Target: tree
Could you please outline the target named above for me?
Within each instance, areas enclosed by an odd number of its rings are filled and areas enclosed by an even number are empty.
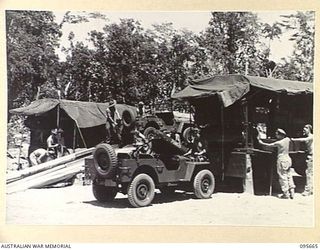
[[[268,39],[268,43],[266,47],[263,47],[260,54],[260,58],[262,63],[262,66],[259,75],[261,76],[272,77],[273,74],[277,66],[275,62],[271,60],[270,59],[271,47],[271,43],[275,38],[279,39],[282,34],[282,30],[280,22],[276,22],[271,25],[267,23],[261,24],[262,26],[262,32],[261,30],[262,36],[266,39]]]
[[[244,73],[246,72],[250,74],[256,75],[256,71],[259,67],[260,62],[257,61],[258,53],[257,49],[259,24],[256,15],[250,12],[212,12],[212,16],[208,27],[201,37],[200,45],[206,49],[210,55],[210,62],[213,74],[225,74]],[[246,66],[248,66],[247,71]]]
[[[173,89],[180,89],[185,86],[187,77],[203,75],[208,68],[205,67],[207,58],[203,48],[199,48],[198,37],[191,32],[186,30],[178,31],[172,28],[172,24],[155,25],[152,30],[144,30],[138,22],[132,19],[122,19],[119,24],[115,23],[108,24],[104,27],[103,32],[91,31],[88,38],[92,42],[93,50],[78,43],[74,45],[73,34],[69,37],[70,47],[66,52],[68,56],[64,65],[63,82],[68,87],[69,93],[76,88],[82,93],[77,95],[81,100],[106,102],[111,97],[130,104],[135,104],[141,100],[148,104],[158,99],[169,99]],[[80,58],[80,54],[87,54],[86,58]],[[68,97],[75,99],[74,93]]]
[[[203,48],[200,48],[198,36],[192,32],[187,30],[178,30],[174,29],[172,23],[164,23],[162,24],[153,26],[153,30],[149,30],[148,32],[153,35],[155,42],[156,40],[155,49],[157,56],[155,61],[157,69],[157,81],[160,87],[159,92],[159,97],[161,98],[168,99],[173,92],[181,89],[186,86],[188,77],[197,78],[208,72],[207,56]]]
[[[314,46],[315,24],[315,14],[311,10],[306,12],[298,12],[295,14],[282,16],[285,17],[281,25],[287,30],[294,31],[290,39],[290,40],[295,42],[294,46],[294,50],[292,56],[287,59],[283,59],[283,62],[277,73],[280,76],[287,79],[312,82],[314,78]]]
[[[271,25],[267,23],[263,24],[262,33],[264,36],[264,37],[268,39],[268,55],[270,55],[270,50],[271,42],[276,38],[278,38],[279,39],[281,34],[282,34],[281,24],[278,22],[276,22]]]
[[[65,86],[63,93],[63,97],[67,99],[83,101],[95,101],[94,96],[95,94],[92,88],[92,86],[94,75],[93,69],[94,61],[94,51],[90,50],[83,42],[77,42],[74,45],[72,39],[72,32],[69,37],[69,39],[71,41],[70,54],[66,58],[66,62],[61,63],[61,68],[64,72],[60,71],[62,76],[60,80],[62,82],[62,86]]]
[[[59,66],[58,62],[58,58],[55,52],[55,48],[58,47],[58,39],[62,35],[58,25],[55,23],[53,13],[46,11],[11,11],[6,11],[7,53],[7,58],[8,94],[8,109],[20,106],[33,100],[37,96],[38,88],[47,85],[55,87],[57,85],[56,74]]]
[[[105,34],[104,39],[106,46],[106,55],[105,59],[108,64],[107,74],[107,80],[109,83],[110,91],[115,98],[120,99],[124,98],[127,103],[136,103],[139,99],[143,99],[147,96],[154,99],[157,87],[155,76],[154,60],[156,56],[154,50],[154,42],[152,37],[145,33],[139,22],[132,19],[121,19],[120,24],[114,24],[106,25],[104,29]]]
[[[82,43],[75,43],[73,34],[69,35],[70,48],[65,50],[67,57],[66,61],[63,65],[63,85],[67,86],[68,92],[66,98],[87,101],[105,102],[112,98],[131,104],[133,104],[140,100],[150,99],[155,98],[158,86],[155,80],[154,47],[154,41],[142,28],[139,23],[131,19],[123,19],[119,24],[113,23],[105,25],[102,33],[94,30],[89,33],[89,39],[93,45],[91,50]]]

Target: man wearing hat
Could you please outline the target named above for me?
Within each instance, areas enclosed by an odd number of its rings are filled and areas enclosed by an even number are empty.
[[[107,130],[109,129],[109,132],[108,134],[112,142],[110,143],[121,143],[121,121],[122,123],[121,117],[119,113],[116,108],[116,102],[115,100],[111,100],[109,103],[109,106],[107,110],[106,111],[107,125],[109,125],[109,128],[108,127]]]
[[[141,100],[138,104],[137,112],[138,116],[143,116],[145,113],[145,109],[144,104]]]
[[[286,136],[286,132],[282,129],[278,128],[276,131],[276,138],[279,140],[273,143],[266,143],[261,141],[260,137],[260,133],[258,133],[258,142],[262,145],[268,146],[277,147],[277,171],[279,178],[279,182],[283,193],[280,196],[280,198],[287,199],[291,198],[292,200],[294,197],[294,193],[295,185],[293,181],[293,178],[291,173],[290,168],[292,164],[292,161],[289,155],[289,147],[290,139]]]

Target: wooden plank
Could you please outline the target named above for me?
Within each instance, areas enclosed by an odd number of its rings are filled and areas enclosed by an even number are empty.
[[[49,169],[45,171],[40,172],[34,175],[29,176],[25,178],[18,180],[18,181],[7,184],[7,189],[9,189],[18,185],[22,185],[23,183],[27,183],[35,179],[36,178],[38,178],[59,170],[62,169],[66,168],[66,164],[63,164],[51,169]]]
[[[55,167],[66,163],[71,161],[75,159],[75,155],[74,154],[66,156],[56,159],[25,169],[11,174],[7,176],[7,183],[21,179],[31,175],[37,174],[38,173]]]
[[[64,170],[55,171],[55,172],[45,176],[39,183],[34,185],[28,188],[39,188],[43,187],[71,178],[77,174],[84,170],[84,169],[83,165],[80,166],[74,166],[70,168],[62,169]]]
[[[61,165],[56,168],[45,171],[15,182],[8,185],[7,186],[6,193],[9,194],[20,191],[23,191],[30,188],[44,186],[64,179],[72,174],[76,174],[82,171],[84,167],[84,159],[80,159],[70,163]]]
[[[85,149],[71,154],[66,156],[61,157],[48,162],[43,163],[36,166],[31,167],[27,169],[10,174],[8,174],[6,182],[8,184],[19,180],[38,173],[55,167],[61,165],[71,162],[75,160],[89,155],[93,152],[94,148],[88,148],[90,149]]]

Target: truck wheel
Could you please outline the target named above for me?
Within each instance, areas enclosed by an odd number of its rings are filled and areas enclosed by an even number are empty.
[[[143,133],[145,137],[149,140],[152,139],[153,135],[154,137],[155,132],[157,129],[153,127],[147,127],[144,131]]]
[[[215,180],[213,175],[211,171],[204,169],[206,170],[202,170],[198,173],[197,174],[194,179],[193,185],[195,196],[200,199],[209,199],[214,191],[215,185]]]
[[[94,168],[98,175],[105,178],[111,175],[113,172],[117,164],[117,157],[115,152],[112,146],[108,144],[101,144],[97,145],[93,153],[94,164]]]
[[[102,185],[92,184],[92,189],[94,197],[100,202],[108,202],[113,201],[117,193],[117,192],[116,188],[112,187],[107,187]]]
[[[141,207],[148,206],[152,201],[155,195],[155,185],[153,180],[149,175],[145,174],[138,174],[133,180],[129,186],[128,191],[128,199],[130,203],[133,207]]]
[[[123,125],[128,128],[132,126],[135,122],[135,115],[133,111],[129,109],[127,109],[123,111],[122,115]]]
[[[165,186],[160,188],[159,189],[162,194],[167,196],[172,195],[174,194],[176,189],[174,188],[176,187]]]

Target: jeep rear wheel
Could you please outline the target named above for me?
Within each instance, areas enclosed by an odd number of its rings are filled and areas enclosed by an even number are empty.
[[[115,196],[116,196],[117,192],[116,188],[112,187],[108,187],[101,185],[96,184],[92,184],[92,189],[94,197],[100,202],[109,202],[113,200],[114,200]]]
[[[193,184],[195,196],[200,199],[209,199],[214,191],[215,185],[215,180],[213,175],[211,171],[204,169],[206,170],[202,170],[195,176]]]
[[[141,207],[148,206],[152,201],[155,195],[155,185],[153,180],[149,175],[145,174],[138,174],[133,180],[129,186],[128,191],[128,199],[130,203],[133,207]]]
[[[100,144],[98,145],[97,145],[93,153],[94,164],[94,168],[98,175],[105,178],[111,176],[117,164],[117,157],[115,152],[112,146],[108,144]]]

